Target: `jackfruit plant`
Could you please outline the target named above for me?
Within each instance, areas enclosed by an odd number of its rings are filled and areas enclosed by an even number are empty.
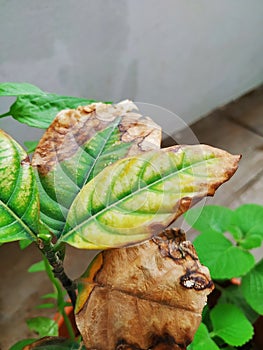
[[[114,104],[46,93],[31,84],[1,83],[0,95],[18,97],[8,112],[0,117],[11,115],[20,122],[36,127],[47,129],[35,149],[31,160],[26,151],[7,133],[0,130],[0,243],[20,240],[24,246],[34,243],[66,290],[75,309],[77,323],[86,349],[110,350],[119,349],[185,349],[190,344],[201,321],[201,315],[207,296],[213,288],[208,269],[200,264],[194,248],[179,229],[167,229],[179,216],[204,197],[214,195],[216,189],[233,175],[237,168],[240,156],[206,145],[178,145],[161,149],[161,128],[148,117],[142,116],[133,102],[127,100]],[[66,244],[82,249],[98,249],[103,250],[93,261],[77,283],[68,277],[63,266]],[[67,348],[68,341],[44,339],[27,348],[37,348],[58,342]]]

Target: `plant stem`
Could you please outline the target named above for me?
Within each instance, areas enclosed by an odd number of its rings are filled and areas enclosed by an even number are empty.
[[[53,272],[49,263],[46,257],[44,255],[43,259],[45,264],[45,269],[47,274],[57,293],[57,304],[59,311],[63,318],[69,334],[70,338],[70,339],[74,340],[75,336],[72,326],[67,314],[66,313],[64,308],[65,304],[64,299],[63,292],[61,288],[60,284],[56,278],[54,276]]]
[[[75,307],[76,301],[76,286],[74,282],[68,277],[64,270],[63,263],[59,256],[58,252],[54,249],[54,245],[52,244],[50,240],[44,240],[39,238],[38,242],[38,246],[41,251],[44,255],[53,269],[53,273],[56,278],[60,280],[61,283],[66,290],[72,303],[73,307]]]

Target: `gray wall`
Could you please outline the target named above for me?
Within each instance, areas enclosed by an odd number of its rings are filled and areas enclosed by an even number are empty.
[[[214,108],[227,102],[263,82],[263,23],[263,0],[255,0],[106,0],[0,0],[0,81],[26,81],[37,85],[45,90],[62,94],[84,96],[95,99],[116,101],[127,98],[159,105],[177,113],[187,124]],[[27,130],[7,120],[0,120],[0,126],[14,134],[18,128],[30,138]],[[160,115],[157,121],[172,132],[173,124]],[[9,99],[0,99],[0,114],[8,109]]]

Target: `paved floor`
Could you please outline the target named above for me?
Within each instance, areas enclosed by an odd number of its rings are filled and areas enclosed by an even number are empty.
[[[219,189],[214,197],[208,200],[209,203],[226,205],[233,208],[245,203],[254,203],[263,204],[263,86],[224,107],[216,110],[191,126],[200,143],[205,143],[225,149],[232,153],[242,154],[242,160],[238,171],[230,181]],[[44,272],[31,274],[26,271],[31,264],[40,260],[40,255],[36,248],[31,246],[22,252],[16,243],[0,246],[0,278],[1,282],[0,297],[0,334],[0,350],[7,350],[15,342],[26,337],[35,337],[28,329],[25,322],[29,317],[50,315],[51,311],[35,309],[35,306],[41,303],[41,295],[53,291]],[[77,278],[85,269],[95,252],[82,251],[69,247],[65,264],[66,271],[73,278]],[[187,133],[182,132],[176,136],[176,140],[186,144],[188,140]],[[257,250],[256,255],[262,257],[262,250]]]

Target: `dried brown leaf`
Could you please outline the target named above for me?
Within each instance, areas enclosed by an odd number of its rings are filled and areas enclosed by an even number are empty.
[[[206,302],[207,296],[213,288],[208,269],[200,264],[193,246],[184,236],[180,230],[171,229],[165,231],[161,234],[146,242],[132,247],[108,250],[101,253],[96,257],[86,275],[82,278],[76,313],[76,321],[84,340],[85,346],[89,349],[105,350],[152,349],[185,349],[192,340],[201,320],[201,313]]]

